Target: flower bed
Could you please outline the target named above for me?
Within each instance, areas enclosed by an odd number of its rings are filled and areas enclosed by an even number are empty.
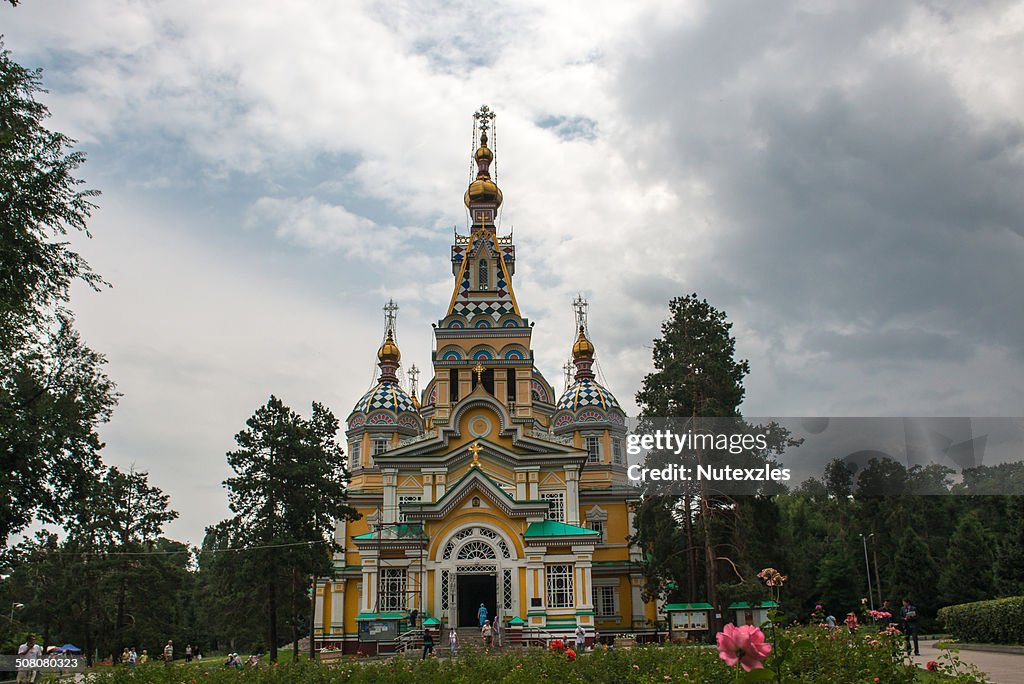
[[[402,682],[458,684],[480,683],[533,684],[540,682],[593,682],[597,684],[628,684],[678,682],[728,683],[738,681],[775,681],[774,659],[779,657],[785,682],[883,682],[894,684],[914,682],[916,669],[902,662],[896,639],[875,633],[854,635],[818,628],[794,630],[778,630],[776,642],[764,663],[768,667],[747,672],[741,667],[728,665],[715,647],[671,645],[582,653],[572,660],[565,651],[546,649],[508,650],[497,654],[421,660],[405,659],[369,663],[349,658],[333,664],[305,663],[258,669],[202,671],[182,666],[168,667],[158,664],[135,670],[117,670],[100,674],[91,680],[97,684],[175,684],[244,682],[254,684],[360,684],[372,682]]]

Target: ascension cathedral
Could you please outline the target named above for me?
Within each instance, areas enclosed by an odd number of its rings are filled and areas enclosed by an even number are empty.
[[[380,371],[377,382],[357,403],[346,420],[351,502],[362,518],[337,525],[333,575],[317,581],[314,623],[317,645],[362,653],[393,652],[413,610],[437,628],[477,627],[481,603],[490,618],[498,616],[508,641],[569,636],[581,625],[589,636],[633,632],[653,623],[656,605],[643,601],[639,549],[628,541],[633,529],[630,504],[639,497],[626,478],[625,415],[614,396],[594,378],[595,351],[582,316],[575,340],[567,339],[575,369],[560,397],[534,364],[531,323],[520,308],[513,287],[517,254],[511,236],[498,235],[495,222],[503,194],[489,173],[494,155],[487,142],[493,113],[484,106],[474,116],[480,143],[473,156],[477,171],[464,196],[471,223],[468,235],[456,235],[450,252],[454,285],[450,302],[434,328],[433,377],[420,392],[403,390],[398,375],[402,356],[391,324],[377,353]]]

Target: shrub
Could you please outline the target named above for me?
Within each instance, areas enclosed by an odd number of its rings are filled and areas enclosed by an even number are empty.
[[[969,642],[1007,644],[1024,644],[1024,595],[985,601],[949,606],[939,609],[938,618],[943,625],[958,641]]]
[[[159,663],[134,670],[119,667],[93,677],[93,684],[226,684],[374,684],[407,682],[417,684],[544,684],[664,684],[668,682],[701,682],[707,684],[733,684],[738,674],[744,679],[748,673],[722,662],[715,647],[669,645],[580,653],[574,662],[565,653],[546,649],[509,649],[489,655],[467,655],[451,660],[445,657],[423,659],[403,658],[371,662],[346,658],[331,665],[303,662],[251,670],[200,669],[179,664],[167,667]],[[786,682],[871,682],[876,677],[887,684],[908,684],[914,681],[916,668],[903,663],[899,640],[868,634],[849,635],[843,630],[809,629],[778,630],[777,652],[786,654],[781,671]]]

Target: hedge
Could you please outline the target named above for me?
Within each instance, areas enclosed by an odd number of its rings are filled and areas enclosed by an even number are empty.
[[[971,643],[1024,644],[1024,596],[1018,596],[950,606],[939,609],[938,618],[945,628],[959,641]]]

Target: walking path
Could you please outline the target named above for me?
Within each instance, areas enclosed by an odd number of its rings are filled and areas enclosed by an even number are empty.
[[[960,650],[959,656],[961,660],[974,665],[987,674],[994,684],[1024,684],[1024,655],[1019,654],[968,650]],[[913,658],[914,662],[923,668],[930,659],[942,662],[939,657],[945,653],[934,645],[938,642],[931,640],[927,641],[921,640],[920,645],[921,655]]]

